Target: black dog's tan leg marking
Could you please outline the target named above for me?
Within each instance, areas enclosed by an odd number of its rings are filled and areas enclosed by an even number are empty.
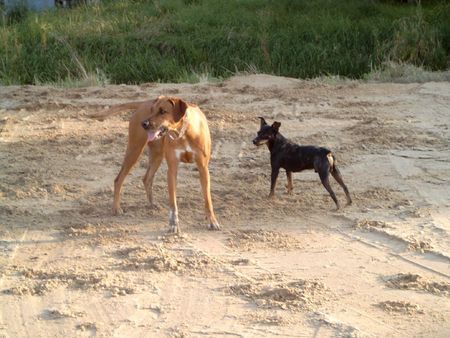
[[[280,168],[279,167],[277,168],[272,168],[271,177],[271,186],[269,196],[269,198],[273,198],[275,193],[275,189],[277,178],[278,177]]]
[[[286,185],[287,190],[287,194],[292,195],[293,191],[293,185],[292,176],[292,172],[288,171],[286,171],[287,179],[287,187]]]
[[[329,169],[327,165],[326,167],[322,167],[319,172],[319,176],[323,185],[325,188],[329,193],[336,205],[336,206],[337,211],[340,207],[340,205],[333,190],[332,190],[329,179]]]
[[[149,157],[149,165],[145,175],[143,179],[143,181],[147,196],[150,206],[154,207],[157,206],[153,203],[152,190],[154,177],[156,173],[160,166],[163,159],[163,154],[160,152],[155,151],[157,150],[151,150]]]
[[[341,174],[339,170],[335,165],[333,171],[331,171],[331,174],[338,183],[343,189],[346,195],[347,201],[347,205],[351,205],[352,203],[352,199],[351,199],[349,191],[347,187],[343,181]]]

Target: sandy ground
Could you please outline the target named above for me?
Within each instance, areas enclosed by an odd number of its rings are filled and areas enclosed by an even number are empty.
[[[400,84],[329,83],[253,75],[210,84],[147,84],[139,86],[114,86],[68,89],[26,86],[0,87],[0,337],[331,337],[450,337],[450,83]],[[123,198],[124,215],[111,216],[113,180],[119,171],[126,144],[129,112],[99,122],[86,116],[117,103],[157,97],[161,94],[179,96],[199,105],[208,117],[213,138],[212,191],[216,214],[224,229],[219,232],[207,231],[197,172],[191,165],[180,165],[178,197],[182,236],[166,235],[168,213],[165,164],[157,174],[153,193],[160,209],[148,208],[142,181],[147,162],[145,153],[125,183]],[[336,212],[333,203],[314,172],[294,173],[294,195],[285,195],[285,174],[280,175],[275,202],[268,201],[270,167],[268,149],[250,144],[259,126],[257,115],[282,122],[281,133],[299,143],[323,145],[333,149],[355,204]],[[331,182],[343,205],[346,197],[335,181]]]

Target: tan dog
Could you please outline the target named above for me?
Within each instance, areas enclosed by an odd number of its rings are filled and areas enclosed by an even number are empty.
[[[205,205],[206,215],[209,221],[208,229],[218,230],[220,227],[214,214],[210,191],[210,178],[208,166],[211,154],[211,138],[206,118],[198,106],[187,103],[179,98],[161,96],[153,101],[132,102],[113,107],[101,115],[92,115],[96,118],[100,119],[127,109],[136,110],[129,123],[129,136],[127,148],[122,167],[114,182],[114,195],[113,214],[123,213],[120,207],[120,199],[121,189],[125,178],[137,161],[147,144],[150,149],[149,165],[143,180],[149,202],[153,206],[152,191],[153,179],[163,159],[166,159],[168,166],[167,176],[169,193],[169,223],[170,231],[175,233],[179,231],[178,209],[176,199],[176,187],[178,166],[179,162],[196,163],[199,173]]]

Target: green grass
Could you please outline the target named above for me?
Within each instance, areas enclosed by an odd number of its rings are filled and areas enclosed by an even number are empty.
[[[195,81],[205,78],[223,78],[242,71],[260,72],[300,78],[310,78],[326,75],[337,75],[352,78],[362,78],[373,69],[380,69],[387,62],[407,63],[429,70],[444,70],[448,66],[450,51],[450,5],[443,1],[435,1],[425,7],[370,0],[156,0],[104,1],[98,5],[49,11],[44,13],[28,13],[9,21],[5,16],[0,27],[0,84],[62,83],[96,78],[100,74],[101,82],[122,83],[140,83],[154,81],[172,82]]]

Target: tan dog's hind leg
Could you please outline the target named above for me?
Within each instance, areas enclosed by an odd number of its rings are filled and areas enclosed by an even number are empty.
[[[197,160],[197,165],[199,173],[205,205],[206,214],[209,221],[208,229],[213,230],[220,230],[220,226],[215,216],[213,209],[212,201],[210,191],[210,178],[208,166],[207,162],[205,158],[201,158]]]
[[[179,233],[179,226],[178,211],[176,199],[177,171],[178,173],[178,161],[173,153],[168,155],[166,155],[166,159],[168,167],[167,176],[168,181],[169,199],[169,232],[174,233]]]
[[[127,148],[123,163],[121,169],[119,173],[114,181],[114,199],[112,211],[114,215],[121,214],[122,210],[120,207],[120,196],[123,183],[126,177],[139,158],[142,153],[145,146],[147,142],[147,135],[144,129],[140,125],[139,116],[136,114],[134,114],[131,119],[129,125],[129,134]]]
[[[160,166],[163,159],[163,154],[159,150],[151,149],[149,157],[149,166],[143,180],[148,200],[151,207],[157,207],[157,205],[153,203],[152,190],[154,177],[156,173]]]
[[[114,196],[113,209],[112,211],[114,215],[120,214],[123,212],[120,206],[120,196],[123,183],[126,177],[139,158],[143,150],[144,146],[140,147],[135,145],[133,148],[128,147],[121,169],[114,181]]]

